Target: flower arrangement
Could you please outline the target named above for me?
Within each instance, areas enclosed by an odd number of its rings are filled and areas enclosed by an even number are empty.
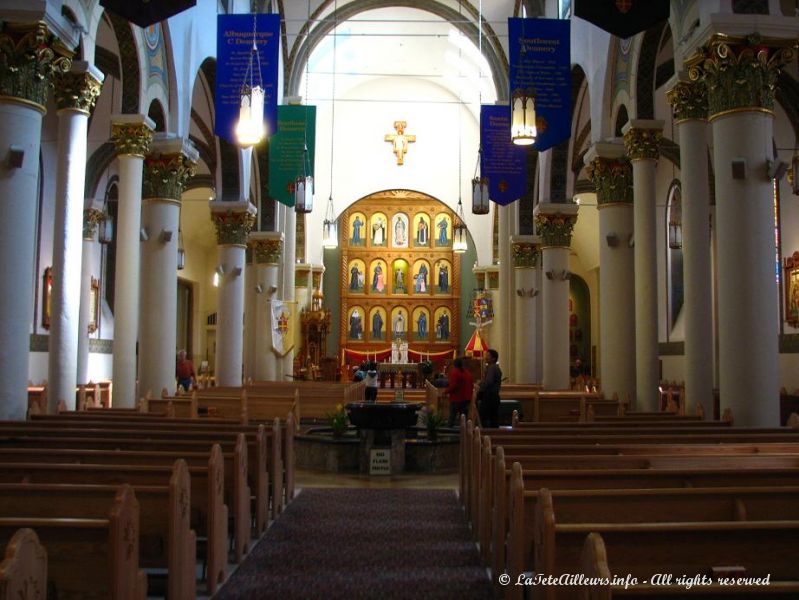
[[[432,440],[437,439],[438,430],[446,423],[446,417],[438,411],[437,411],[435,406],[431,404],[426,404],[421,410],[421,421],[427,432],[427,437]]]
[[[326,414],[334,437],[342,437],[348,426],[348,418],[347,413],[342,404],[338,404],[336,407],[334,412]]]

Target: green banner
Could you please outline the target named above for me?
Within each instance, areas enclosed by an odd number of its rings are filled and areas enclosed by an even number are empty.
[[[278,107],[278,131],[270,138],[269,157],[269,194],[279,202],[287,206],[294,206],[294,183],[296,178],[306,173],[314,175],[316,106],[282,106]],[[308,148],[307,161],[303,167],[305,143]]]

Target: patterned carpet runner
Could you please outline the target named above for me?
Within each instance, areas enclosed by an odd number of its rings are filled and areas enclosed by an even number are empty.
[[[493,597],[486,570],[480,566],[477,549],[472,541],[454,492],[450,490],[380,489],[312,489],[303,490],[274,524],[216,596],[214,600],[274,599],[369,600],[374,599],[487,600]]]

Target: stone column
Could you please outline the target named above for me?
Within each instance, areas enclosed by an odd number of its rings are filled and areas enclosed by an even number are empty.
[[[75,408],[81,283],[81,261],[88,118],[102,87],[103,74],[85,61],[75,61],[69,73],[57,75],[54,94],[58,111],[58,153],[56,172],[50,331],[48,365],[48,411],[55,414],[59,400],[63,400],[70,411]]]
[[[255,334],[255,353],[254,372],[256,380],[278,381],[278,364],[280,360],[273,347],[272,340],[271,305],[278,288],[278,273],[283,247],[283,234],[279,232],[255,232],[250,234],[249,243],[252,249],[255,273],[255,316],[254,320]]]
[[[212,218],[216,227],[219,257],[217,269],[219,280],[216,361],[216,385],[221,386],[242,386],[243,340],[244,285],[245,253],[248,235],[255,222],[256,209],[250,202],[211,201],[210,205]]]
[[[69,71],[71,64],[71,55],[49,31],[44,23],[25,25],[6,22],[0,35],[0,179],[0,197],[2,201],[2,217],[0,221],[0,278],[4,290],[0,297],[0,419],[24,420],[27,409],[28,362],[34,302],[34,279],[41,280],[41,273],[34,274],[34,254],[39,173],[39,160],[42,124],[48,93],[54,73]]]
[[[286,302],[295,302],[296,258],[296,213],[292,207],[286,207],[285,211],[283,271],[282,299]],[[293,347],[282,359],[282,364],[278,364],[277,381],[283,381],[288,379],[293,375],[294,355]],[[296,318],[297,311],[293,311],[293,318]]]
[[[136,377],[140,281],[141,206],[142,192],[142,167],[144,158],[150,151],[154,126],[153,121],[144,115],[126,115],[112,115],[111,136],[118,153],[119,185],[117,241],[114,306],[113,379],[115,406],[126,408],[134,407],[137,400]]]
[[[498,350],[503,373],[511,381],[516,381],[514,372],[515,360],[512,356],[512,318],[510,298],[510,294],[513,284],[509,241],[512,229],[512,214],[511,205],[496,207],[499,212],[499,302],[495,305],[494,328],[498,333],[490,343]]]
[[[543,312],[543,388],[549,390],[570,390],[569,329],[569,313],[568,309],[570,272],[569,267],[569,252],[573,228],[577,218],[578,205],[563,203],[542,203],[537,205],[534,211],[536,230],[541,240],[541,262],[544,275],[542,290]]]
[[[83,211],[83,235],[80,286],[80,306],[77,337],[77,363],[76,384],[81,385],[88,384],[89,335],[95,331],[90,329],[92,265],[92,258],[96,244],[95,238],[98,227],[106,218],[106,214],[101,210],[94,208],[90,208]],[[95,316],[99,320],[99,313]]]
[[[775,426],[779,424],[778,317],[778,293],[774,278],[774,237],[773,182],[767,174],[766,160],[771,157],[775,90],[780,68],[794,58],[795,35],[790,39],[767,39],[754,34],[745,37],[715,35],[687,61],[692,80],[703,79],[708,91],[709,118],[713,129],[713,151],[716,197],[716,226],[718,238],[719,322],[719,358],[721,409],[731,408],[736,424],[748,426]]]
[[[641,410],[658,410],[659,360],[658,335],[656,200],[655,180],[656,170],[662,136],[663,120],[632,120],[623,127],[625,148],[632,164],[634,201],[634,258],[635,282],[636,406]]]
[[[714,346],[710,220],[707,149],[707,94],[705,86],[700,82],[680,81],[666,94],[673,108],[680,149],[681,207],[684,292],[683,312],[685,323],[684,360],[685,368],[685,406],[687,412],[693,412],[698,404],[702,405],[707,419],[713,416]]]
[[[635,388],[634,267],[632,243],[633,227],[633,193],[631,164],[624,154],[624,147],[619,143],[600,142],[594,145],[585,156],[588,173],[596,188],[599,223],[600,266],[599,281],[600,381],[605,397],[610,398],[616,393],[621,401],[633,400]]]
[[[142,196],[142,228],[147,235],[141,244],[141,290],[139,340],[139,392],[143,395],[150,393],[158,398],[164,388],[171,394],[176,390],[175,366],[176,354],[177,284],[177,258],[181,195],[189,178],[193,176],[198,152],[187,139],[156,133],[151,152],[144,160],[144,176]]]
[[[519,333],[515,338],[514,355],[516,383],[535,383],[539,381],[539,375],[536,368],[536,339],[538,335],[536,314],[540,290],[537,284],[537,273],[540,260],[540,250],[538,238],[534,236],[514,236],[511,240],[511,253],[513,260],[515,283],[515,299],[514,326]]]
[[[243,347],[243,373],[244,381],[254,378],[255,350],[256,337],[255,314],[256,292],[255,293],[256,279],[256,269],[252,249],[252,245],[248,242],[245,252],[244,316]]]

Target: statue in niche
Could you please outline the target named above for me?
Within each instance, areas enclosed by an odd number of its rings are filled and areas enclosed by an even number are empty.
[[[406,291],[404,276],[404,272],[401,268],[397,268],[395,274],[394,291],[397,293],[406,293],[407,289]]]

